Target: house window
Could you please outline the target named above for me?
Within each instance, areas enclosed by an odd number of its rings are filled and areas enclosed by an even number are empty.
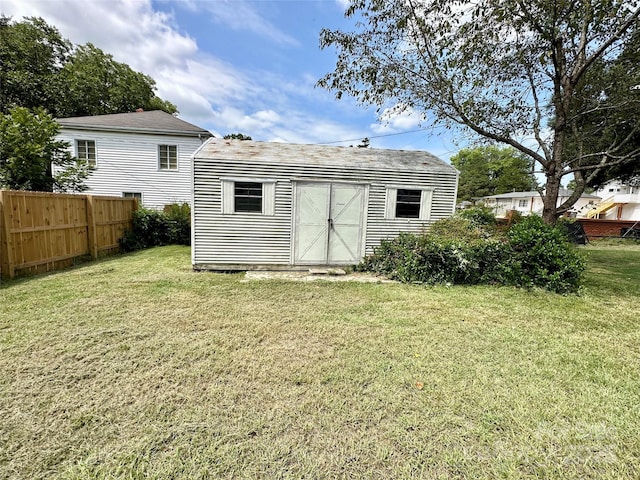
[[[519,208],[524,208],[528,207],[528,200],[526,199],[520,199],[518,205]]]
[[[254,182],[234,182],[234,212],[255,212],[262,213],[262,200],[263,194],[262,183]]]
[[[252,214],[275,215],[275,180],[252,179],[244,178],[233,179],[221,178],[222,196],[222,213],[227,214],[242,214],[247,213]]]
[[[77,158],[85,161],[91,166],[96,167],[96,150],[95,141],[91,140],[76,140],[76,146]]]
[[[177,152],[177,145],[159,145],[159,170],[178,170]]]
[[[397,192],[395,218],[420,218],[420,210],[422,191],[420,190],[398,189]]]
[[[417,188],[391,187],[386,188],[387,193],[386,198],[386,210],[385,217],[389,219],[413,219],[428,220],[430,217],[431,205],[433,189],[429,187],[425,188]]]
[[[142,200],[142,194],[139,192],[123,192],[122,195],[123,198],[136,198],[140,203]]]

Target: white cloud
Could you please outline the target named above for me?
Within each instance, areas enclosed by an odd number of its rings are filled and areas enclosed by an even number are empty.
[[[346,10],[350,5],[351,4],[351,0],[335,0],[338,5],[342,10]]]
[[[251,32],[278,44],[285,45],[298,46],[299,42],[293,37],[281,31],[265,18],[254,8],[245,1],[237,0],[219,0],[215,2],[202,2],[197,5],[206,9],[215,21],[235,30],[242,30]]]
[[[258,87],[233,67],[199,51],[196,42],[190,37],[177,31],[170,15],[153,10],[149,0],[93,1],[92,8],[84,8],[84,2],[78,0],[38,1],[25,2],[13,0],[3,0],[3,12],[14,16],[15,21],[24,16],[42,16],[48,23],[56,26],[64,37],[68,38],[75,44],[93,43],[119,61],[126,63],[134,69],[149,75],[156,81],[159,96],[176,104],[185,119],[204,121],[212,115],[211,102],[225,102],[255,94]]]
[[[403,108],[400,104],[396,106],[387,108],[379,115],[379,123],[370,124],[371,129],[378,134],[386,134],[414,130],[420,128],[425,121],[424,114],[415,110],[410,107]]]
[[[327,93],[313,89],[313,78],[306,76],[285,78],[272,72],[241,70],[201,50],[194,38],[182,32],[171,14],[154,10],[151,0],[92,0],[90,9],[84,0],[2,0],[2,13],[12,16],[17,21],[24,16],[42,16],[48,24],[58,27],[62,35],[78,45],[90,42],[136,70],[149,75],[156,81],[158,96],[176,104],[183,119],[208,129],[224,133],[242,132],[260,140],[275,140],[299,143],[318,143],[371,136],[367,129],[347,126],[339,120],[322,118],[323,113],[316,113],[310,109],[319,102],[329,102],[321,97]],[[250,27],[267,35],[268,22],[261,23],[247,12]],[[202,8],[204,2],[187,1],[179,5],[186,9]],[[291,44],[291,39],[279,37],[276,30],[272,29],[276,40]],[[221,10],[232,8],[229,2],[222,2]],[[209,9],[220,4],[215,1]],[[347,108],[339,105],[335,108]]]
[[[352,128],[347,128],[342,124],[313,116],[301,111],[291,110],[287,111],[285,117],[272,110],[264,110],[248,113],[241,109],[228,106],[214,113],[215,121],[224,124],[224,134],[231,133],[243,133],[262,140],[295,143],[320,143],[345,139],[362,138],[367,134]],[[347,144],[358,143],[350,140]]]

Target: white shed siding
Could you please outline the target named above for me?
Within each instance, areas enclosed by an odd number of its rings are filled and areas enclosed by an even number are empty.
[[[97,168],[85,182],[89,188],[88,193],[99,195],[121,196],[125,192],[141,192],[143,205],[152,208],[161,208],[168,203],[191,203],[192,155],[202,143],[199,138],[191,136],[165,135],[72,129],[62,128],[58,138],[71,144],[70,150],[75,156],[76,140],[95,140]],[[158,163],[158,145],[177,145],[178,170],[159,170]]]
[[[278,157],[278,146],[267,146],[268,154],[255,155],[250,150],[244,153],[236,145],[236,152],[225,156],[224,148],[219,150],[220,141],[212,143],[215,147],[212,151],[207,144],[194,155],[194,191],[192,260],[196,268],[220,267],[238,265],[291,265],[293,261],[293,205],[295,184],[302,181],[343,182],[368,185],[367,211],[365,225],[365,253],[369,253],[382,239],[395,237],[402,231],[418,232],[437,220],[452,215],[457,185],[457,171],[435,158],[432,169],[427,166],[403,171],[378,163],[378,168],[370,163],[342,162],[337,158],[330,161],[316,161],[305,153],[308,148],[314,148],[316,156],[319,149],[326,148],[328,154],[355,154],[354,149],[338,149],[332,147],[282,146],[284,156]],[[223,178],[246,178],[275,181],[276,208],[273,216],[246,213],[222,214],[221,186]],[[428,220],[385,218],[386,188],[390,185],[433,189],[430,215]],[[292,147],[298,147],[298,161],[291,161]]]

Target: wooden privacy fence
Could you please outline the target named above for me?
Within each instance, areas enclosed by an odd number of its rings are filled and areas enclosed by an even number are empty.
[[[0,275],[5,278],[13,278],[18,274],[36,273],[63,268],[70,265],[79,257],[97,258],[102,253],[117,251],[124,230],[131,227],[132,215],[137,207],[137,199],[129,198],[5,190],[0,192]]]

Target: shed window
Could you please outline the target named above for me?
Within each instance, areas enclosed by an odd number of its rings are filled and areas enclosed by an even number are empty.
[[[239,214],[248,213],[252,214],[275,215],[275,180],[267,180],[240,178],[236,179],[232,178],[221,178],[222,208],[222,213],[227,214]]]
[[[406,188],[400,187],[387,187],[386,192],[386,210],[385,217],[389,219],[411,219],[428,220],[430,217],[433,188],[429,187],[410,187]]]
[[[519,202],[518,206],[521,208],[525,208],[528,207],[528,200],[526,199],[520,199]]]
[[[76,140],[76,146],[77,158],[81,160],[85,160],[89,165],[95,167],[96,165],[96,150],[95,141],[91,140]]]
[[[252,182],[235,182],[234,189],[234,212],[255,212],[262,213],[262,200],[263,194],[262,183]]]
[[[397,189],[396,206],[395,218],[420,218],[420,209],[422,192],[421,190]]]
[[[159,159],[159,170],[178,170],[177,152],[177,145],[159,145],[158,155]]]

